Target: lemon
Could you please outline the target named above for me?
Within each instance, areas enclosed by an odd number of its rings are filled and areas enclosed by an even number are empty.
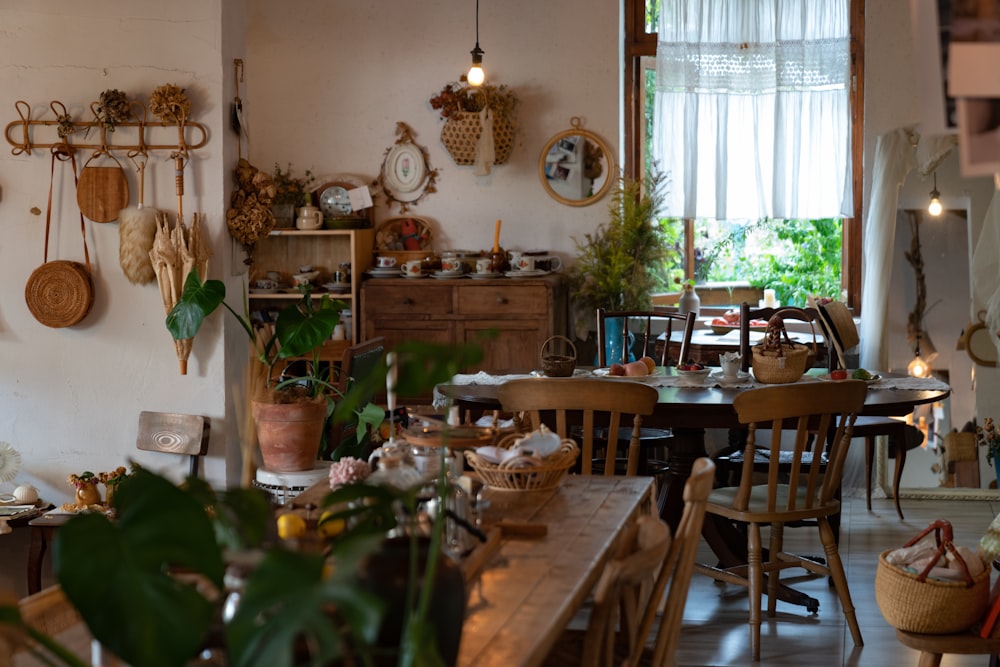
[[[277,517],[277,528],[279,537],[283,539],[289,539],[302,536],[306,530],[306,523],[303,517],[294,513],[285,513]]]
[[[338,518],[332,518],[334,513],[328,510],[321,515],[318,526],[318,530],[321,536],[326,537],[334,537],[343,532],[346,526],[344,519]]]

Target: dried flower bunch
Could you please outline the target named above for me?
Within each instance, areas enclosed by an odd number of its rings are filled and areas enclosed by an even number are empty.
[[[276,161],[272,178],[275,186],[275,194],[272,201],[273,204],[292,204],[297,207],[305,205],[306,194],[310,192],[310,188],[315,182],[315,177],[308,168],[302,177],[296,177],[292,175],[292,164],[288,163],[287,170],[283,170]]]
[[[68,483],[76,488],[82,488],[89,484],[96,484],[100,482],[99,476],[91,471],[86,471],[79,475],[72,473],[68,476],[67,481]]]
[[[982,426],[977,426],[976,431],[976,436],[978,445],[987,448],[986,459],[988,464],[992,464],[994,460],[1000,453],[1000,432],[997,431],[993,418],[986,417]]]
[[[256,168],[245,159],[240,159],[235,173],[237,186],[231,197],[231,205],[226,214],[227,225],[231,235],[249,252],[259,239],[267,235],[274,228],[275,222],[271,207],[277,189],[270,175]]]
[[[127,94],[116,89],[107,89],[100,94],[99,101],[95,108],[97,119],[107,131],[114,132],[117,124],[128,121],[131,114],[130,103]]]
[[[125,480],[130,474],[124,466],[119,466],[115,469],[116,470],[98,473],[98,481],[108,487],[115,486]],[[136,467],[133,463],[133,473]]]
[[[185,93],[184,89],[174,84],[163,84],[155,89],[150,97],[149,108],[152,113],[163,121],[167,122],[184,123],[191,114],[192,105]]]
[[[485,84],[478,87],[471,86],[464,81],[446,84],[440,92],[430,98],[431,108],[440,111],[441,118],[446,120],[455,117],[461,112],[478,112],[487,106],[493,111],[496,118],[504,118],[513,124],[518,100],[514,92],[506,85]]]
[[[329,480],[331,489],[335,489],[344,485],[362,481],[368,478],[372,472],[371,465],[366,461],[354,457],[346,456],[331,464],[329,474]]]

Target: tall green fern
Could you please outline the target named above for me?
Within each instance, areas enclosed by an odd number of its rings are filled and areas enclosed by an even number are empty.
[[[579,256],[568,272],[568,281],[575,310],[593,313],[599,306],[611,310],[645,310],[651,307],[653,293],[667,289],[667,263],[673,251],[667,243],[658,216],[664,200],[667,180],[662,173],[654,173],[646,181],[619,176],[609,206],[609,221],[601,225],[592,233],[585,234],[582,240],[573,237]]]

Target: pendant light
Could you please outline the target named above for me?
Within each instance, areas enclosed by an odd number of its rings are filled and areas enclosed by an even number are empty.
[[[472,56],[472,65],[467,74],[467,80],[470,85],[476,87],[482,85],[485,79],[485,74],[482,65],[482,61],[484,53],[479,44],[479,0],[476,0],[476,41],[474,49],[470,52]]]
[[[939,198],[940,197],[940,193],[937,188],[936,183],[936,170],[934,173],[934,186],[930,194],[931,200],[927,210],[929,214],[936,217],[941,215],[943,208]]]
[[[920,344],[921,335],[918,333],[916,336],[914,357],[909,363],[907,367],[907,371],[910,376],[922,378],[929,377],[930,373],[930,367],[928,362],[924,360],[921,355]]]

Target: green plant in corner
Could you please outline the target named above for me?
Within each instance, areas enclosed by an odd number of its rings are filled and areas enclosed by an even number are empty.
[[[192,477],[181,487],[149,471],[138,470],[122,482],[116,496],[116,520],[99,513],[76,515],[62,529],[54,547],[54,566],[59,583],[100,644],[130,664],[148,667],[181,667],[208,651],[211,658],[236,667],[311,665],[370,665],[382,619],[392,601],[374,594],[358,580],[362,563],[381,543],[399,519],[398,505],[415,511],[419,489],[353,484],[328,494],[321,505],[347,507],[344,514],[331,513],[330,519],[351,518],[345,531],[325,541],[320,549],[298,549],[275,538],[273,513],[261,491],[244,487],[216,493],[205,481]],[[400,392],[417,394],[482,360],[482,349],[476,344],[453,346],[407,343],[394,348]],[[433,639],[436,619],[430,616],[428,586],[417,587],[412,550],[406,624],[398,643],[400,666],[435,667],[442,664]],[[15,600],[0,599],[0,647],[8,629],[30,634],[50,655],[46,664],[83,667],[84,663],[65,651],[55,640],[24,626]],[[371,384],[384,383],[388,367],[384,362],[343,397],[348,405]],[[438,555],[443,526],[444,504],[438,502],[431,537],[430,556]],[[237,602],[229,595],[237,590],[225,580],[238,569],[244,583]],[[429,557],[423,581],[433,580],[434,557]],[[437,481],[439,495],[446,484],[444,465]]]
[[[667,264],[673,252],[664,239],[664,231],[657,218],[665,197],[666,177],[661,173],[655,173],[644,180],[619,176],[609,206],[610,220],[581,239],[573,238],[579,255],[568,272],[568,282],[574,307],[588,323],[592,323],[595,310],[600,307],[610,310],[649,310],[653,293],[664,289],[667,284]]]

